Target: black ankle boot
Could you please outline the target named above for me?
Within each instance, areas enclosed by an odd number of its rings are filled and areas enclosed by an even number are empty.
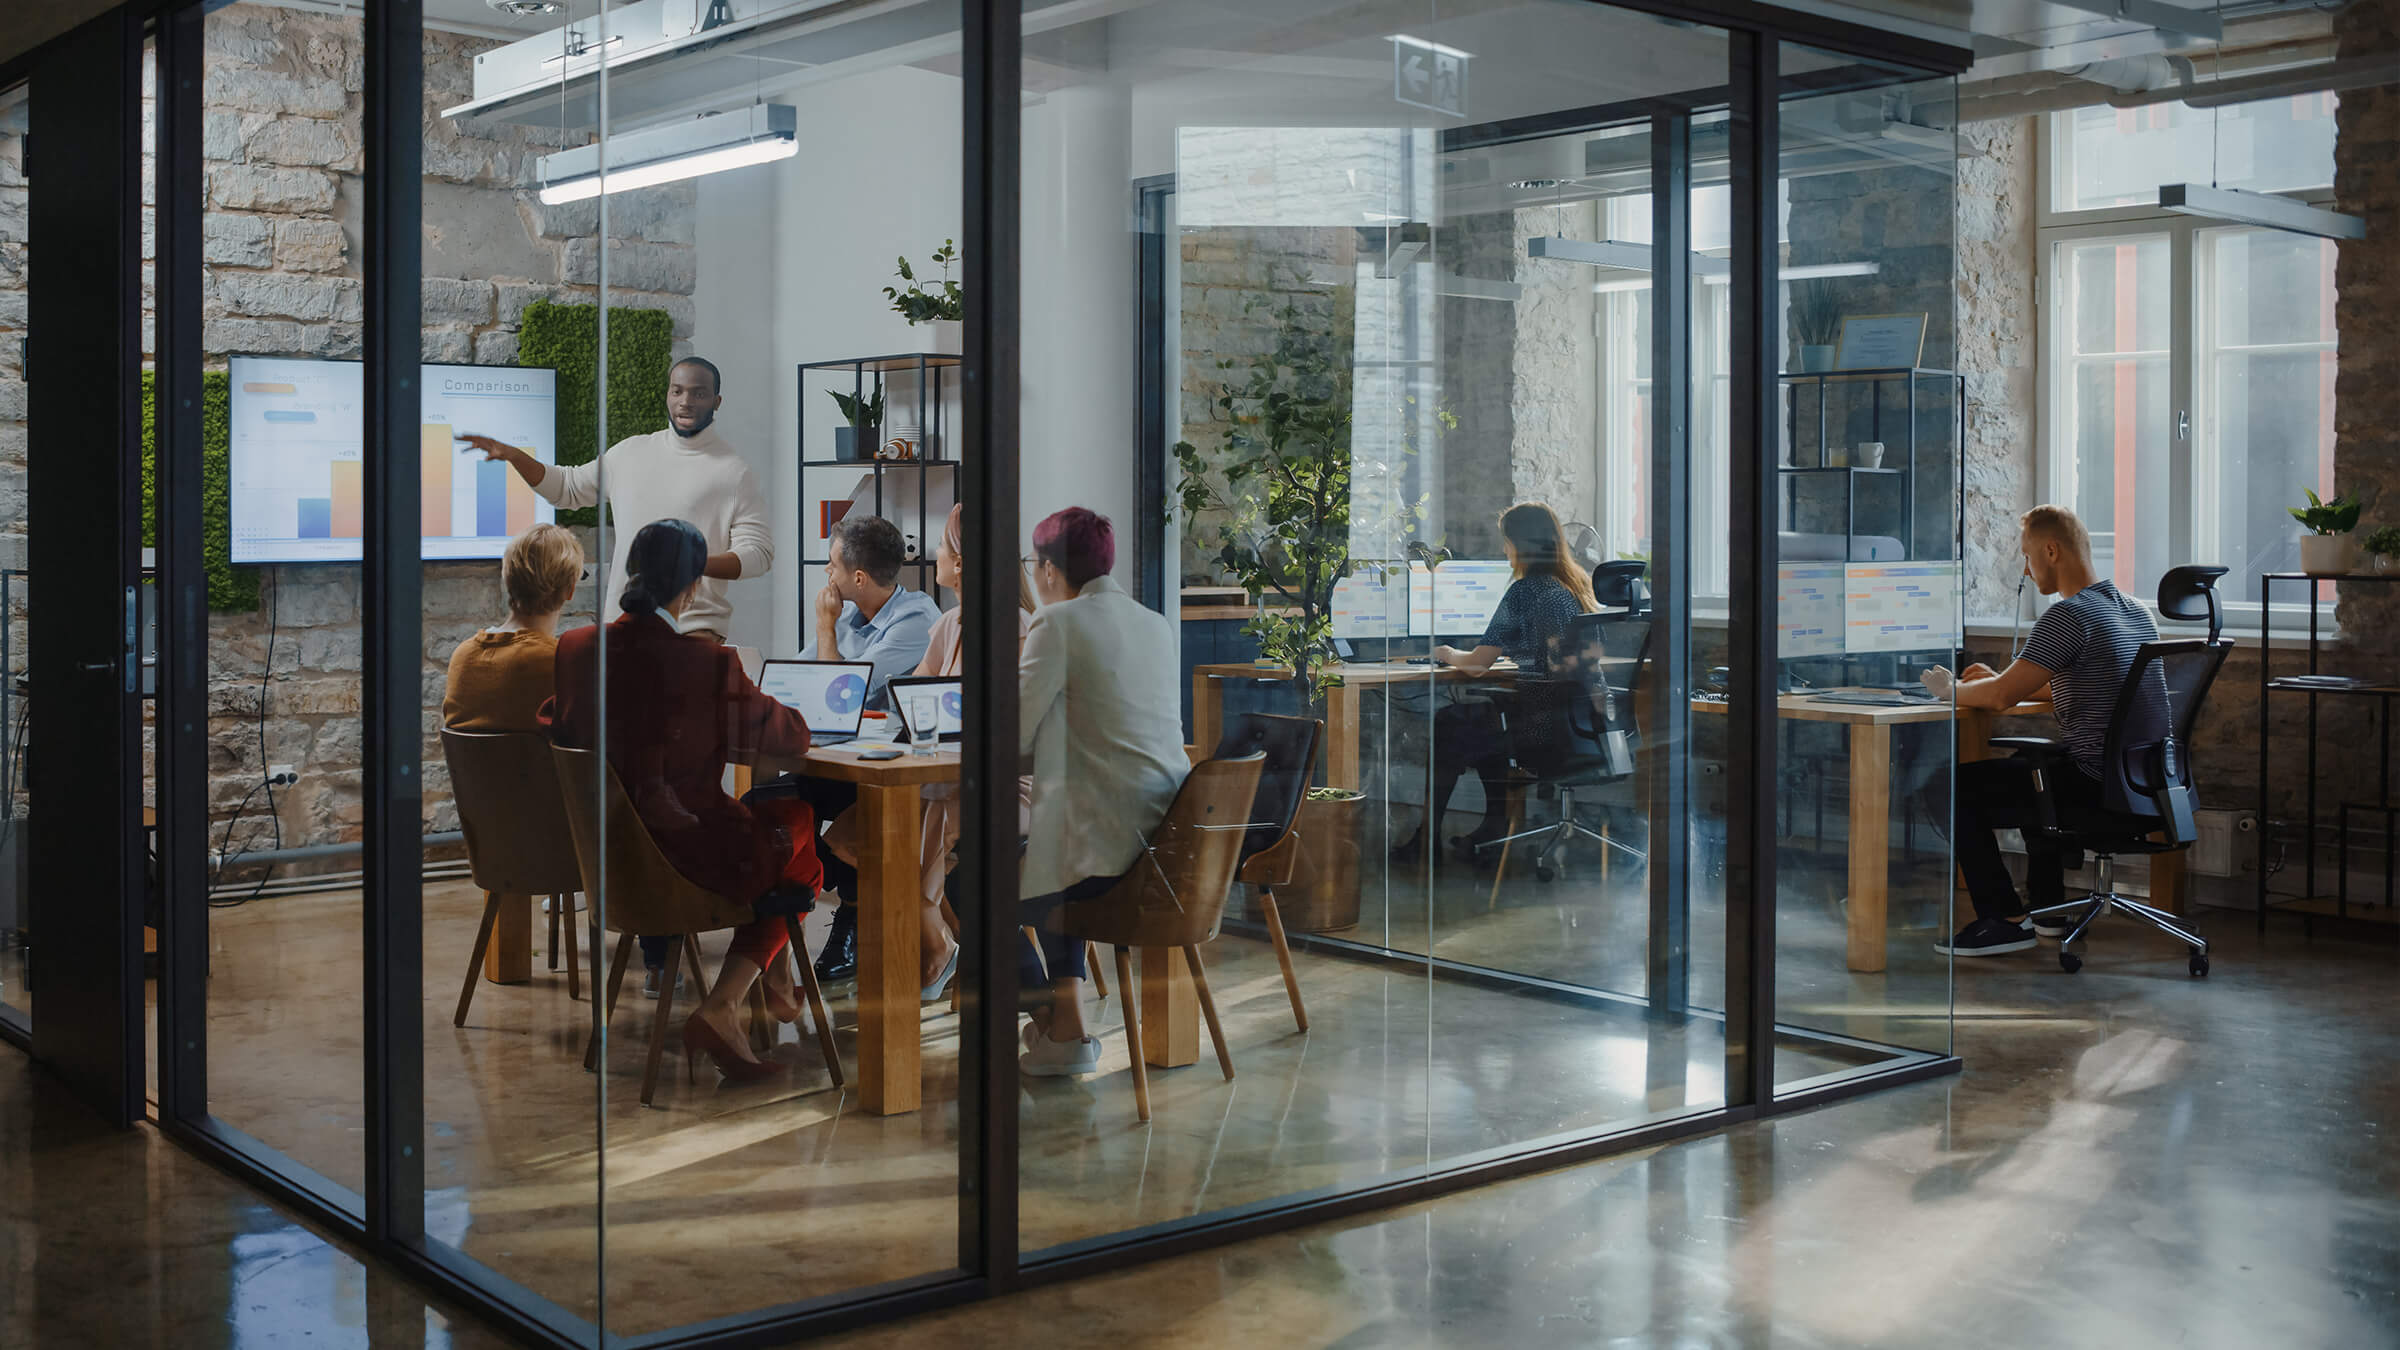
[[[827,942],[815,962],[815,970],[820,984],[829,984],[854,979],[857,969],[857,912],[854,905],[842,905],[837,908]]]

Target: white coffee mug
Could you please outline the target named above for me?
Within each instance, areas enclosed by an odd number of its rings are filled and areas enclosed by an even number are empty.
[[[1858,444],[1853,462],[1858,466],[1873,469],[1882,467],[1886,443],[1867,441]]]

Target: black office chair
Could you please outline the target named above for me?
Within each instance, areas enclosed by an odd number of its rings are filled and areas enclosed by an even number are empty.
[[[1546,882],[1556,878],[1567,845],[1579,835],[1643,861],[1647,852],[1591,828],[1578,815],[1576,794],[1626,782],[1634,775],[1639,736],[1632,697],[1646,663],[1651,628],[1649,619],[1606,613],[1578,616],[1570,626],[1550,679],[1520,679],[1512,691],[1495,691],[1511,770],[1542,799],[1557,799],[1557,822],[1512,832],[1478,845],[1476,852],[1507,848],[1518,840],[1547,835],[1549,841],[1536,855],[1536,877]],[[1620,673],[1617,680],[1609,678],[1612,665]]]
[[[1599,563],[1590,570],[1595,596],[1601,606],[1623,612],[1608,616],[1614,618],[1640,617],[1648,611],[1650,593],[1646,578],[1648,562],[1638,559],[1618,559]]]
[[[2084,962],[2071,949],[2098,918],[2119,911],[2188,944],[2190,975],[2203,978],[2209,971],[2208,942],[2161,909],[2117,894],[2113,888],[2113,861],[2118,855],[2153,855],[2189,849],[2196,837],[2194,784],[2189,746],[2197,715],[2233,643],[2220,638],[2222,613],[2213,585],[2226,568],[2189,566],[2172,569],[2161,582],[2158,599],[2162,617],[2210,623],[2209,638],[2154,641],[2141,645],[2116,701],[2103,754],[2102,800],[2107,814],[2098,818],[2059,820],[2048,784],[2050,775],[2079,772],[2063,746],[2046,738],[1994,737],[1992,746],[2011,749],[2034,763],[2045,838],[2096,858],[2097,886],[2087,897],[2033,911],[2035,917],[2085,908],[2082,918],[2060,944],[2061,969],[2073,974]]]

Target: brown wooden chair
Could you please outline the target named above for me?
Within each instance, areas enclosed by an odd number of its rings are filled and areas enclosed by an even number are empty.
[[[1192,975],[1197,996],[1225,1079],[1234,1077],[1233,1063],[1198,949],[1217,935],[1250,822],[1251,808],[1266,755],[1257,752],[1237,759],[1209,759],[1193,768],[1133,866],[1110,890],[1092,899],[1061,905],[1046,921],[1052,932],[1113,946],[1139,1119],[1147,1122],[1151,1116],[1131,952],[1140,948],[1180,949]]]
[[[486,902],[454,1016],[454,1026],[464,1026],[502,906],[528,896],[550,896],[549,964],[557,969],[562,915],[567,916],[572,934],[573,896],[584,886],[547,739],[535,733],[476,733],[443,728],[441,739],[474,883],[486,892]],[[566,944],[570,998],[581,997],[578,943],[571,938]]]
[[[754,904],[728,898],[692,883],[674,868],[634,809],[617,776],[593,751],[552,745],[555,768],[587,893],[597,894],[605,863],[606,901],[601,907],[608,930],[620,934],[606,987],[602,1025],[612,1017],[631,952],[639,937],[664,937],[670,944],[665,969],[671,973],[682,958],[698,973],[697,934],[738,926],[760,916]],[[784,914],[823,1061],[835,1086],[845,1081],[822,995],[801,936],[801,911]],[[651,1105],[663,1045],[672,1019],[675,980],[664,977],[653,1016],[640,1100]],[[600,1037],[596,1028],[585,1055],[586,1070],[597,1068]],[[703,976],[698,985],[704,999],[708,990]]]
[[[1232,759],[1256,753],[1265,756],[1235,879],[1258,888],[1260,908],[1281,972],[1298,1031],[1305,1032],[1309,1026],[1274,888],[1291,884],[1301,851],[1310,845],[1294,829],[1313,771],[1323,723],[1314,719],[1264,714],[1242,714],[1229,721],[1216,748],[1215,759]]]

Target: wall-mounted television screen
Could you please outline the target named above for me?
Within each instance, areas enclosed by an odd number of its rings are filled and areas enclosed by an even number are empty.
[[[229,444],[230,555],[234,564],[356,562],[362,558],[364,501],[363,368],[359,362],[237,356],[230,359]],[[554,463],[557,433],[556,374],[550,369],[429,364],[423,365],[419,455],[422,490],[423,560],[498,559],[512,536],[554,517],[554,510],[502,461],[488,461],[455,438],[473,431],[522,448],[544,464]]]

